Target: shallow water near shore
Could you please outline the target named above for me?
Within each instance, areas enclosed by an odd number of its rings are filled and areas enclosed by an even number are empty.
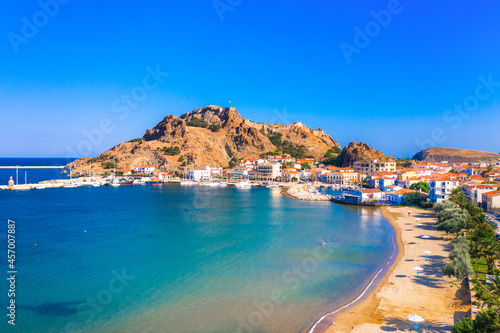
[[[323,314],[346,303],[358,294],[393,252],[393,229],[376,209],[335,205],[329,202],[307,202],[286,198],[276,189],[255,188],[251,189],[192,187],[161,185],[35,190],[24,192],[0,191],[0,200],[3,205],[2,220],[16,220],[18,285],[16,331],[35,332],[302,332]],[[3,321],[0,325],[1,332],[15,331]],[[6,251],[5,234],[1,238],[2,251]],[[1,304],[7,304],[7,297],[2,293]]]

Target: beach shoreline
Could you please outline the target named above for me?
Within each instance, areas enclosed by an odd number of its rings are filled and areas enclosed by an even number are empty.
[[[382,216],[391,226],[394,232],[393,243],[394,247],[393,252],[383,267],[378,270],[377,272],[359,294],[349,302],[341,307],[337,308],[333,311],[326,314],[319,318],[311,327],[305,331],[309,333],[324,332],[329,331],[330,323],[333,322],[348,311],[357,311],[371,303],[375,295],[386,282],[394,269],[403,256],[404,252],[404,248],[401,236],[401,229],[397,223],[398,214],[389,212],[387,207],[379,207]]]
[[[442,274],[441,268],[447,261],[450,248],[449,242],[443,239],[442,234],[437,232],[434,226],[436,217],[434,212],[413,208],[412,216],[407,216],[408,207],[381,207],[381,214],[388,221],[395,231],[398,252],[394,261],[379,280],[376,286],[361,298],[329,314],[325,315],[321,325],[317,325],[315,330],[308,329],[307,332],[364,332],[403,331],[411,328],[411,324],[406,320],[406,316],[410,314],[422,315],[426,320],[421,326],[425,327],[427,332],[449,331],[455,320],[466,316],[470,308],[470,302],[467,302],[467,288]],[[411,266],[424,266],[424,271],[417,277]],[[422,249],[433,250],[429,260],[421,254]],[[415,217],[420,218],[423,225],[419,228],[415,226]],[[424,234],[433,234],[429,240],[425,241],[420,237]],[[328,326],[332,321],[336,324]]]

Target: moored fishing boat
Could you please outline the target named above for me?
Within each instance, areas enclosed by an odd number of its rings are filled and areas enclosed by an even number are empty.
[[[243,182],[239,182],[235,184],[235,187],[238,188],[242,189],[251,188],[251,186],[250,182],[246,181],[241,181]]]
[[[133,179],[129,179],[123,178],[118,181],[120,185],[131,185],[135,182],[134,181]]]
[[[151,184],[163,184],[164,182],[165,181],[158,179],[160,178],[154,177],[148,182]]]

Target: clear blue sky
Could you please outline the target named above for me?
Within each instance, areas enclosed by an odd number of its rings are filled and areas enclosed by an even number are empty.
[[[387,154],[399,157],[409,157],[428,144],[500,152],[500,114],[498,105],[500,98],[500,3],[495,1],[474,2],[406,0],[400,2],[390,1],[271,1],[251,0],[147,1],[64,1],[55,8],[54,1],[41,0],[50,4],[44,13],[38,1],[8,1],[0,4],[0,123],[1,157],[95,155],[123,141],[142,135],[168,114],[177,115],[210,104],[227,106],[229,100],[245,118],[266,122],[302,122],[309,126],[322,128],[343,146],[350,141],[364,141]],[[145,96],[139,96],[148,67],[170,73],[154,89],[152,80]],[[131,107],[120,101],[121,97],[133,93],[140,100]],[[375,23],[372,13],[390,8],[390,17],[380,14],[381,23]],[[356,26],[365,34],[368,28],[368,39],[357,36]],[[453,106],[469,104],[468,111]],[[494,82],[485,85],[478,77]],[[105,131],[98,128],[104,120]]]

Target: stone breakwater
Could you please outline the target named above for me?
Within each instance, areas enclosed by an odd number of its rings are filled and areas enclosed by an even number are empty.
[[[332,196],[328,195],[324,195],[316,192],[318,191],[315,188],[304,185],[293,185],[285,192],[287,196],[296,199],[310,201],[331,201]]]

